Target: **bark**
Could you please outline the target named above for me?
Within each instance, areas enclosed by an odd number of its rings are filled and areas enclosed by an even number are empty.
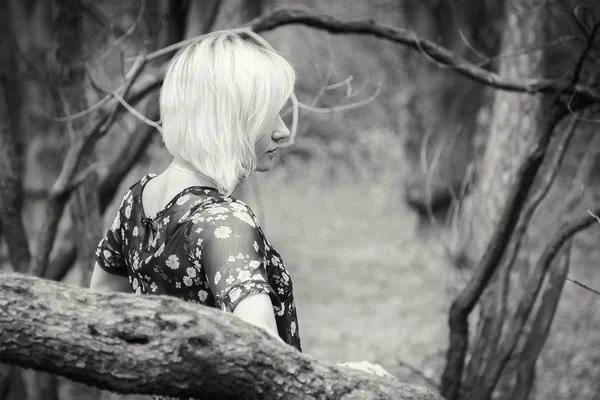
[[[228,399],[307,399],[442,399],[430,389],[400,383],[394,379],[378,377],[325,364],[273,339],[265,332],[221,311],[165,296],[142,296],[131,294],[105,294],[14,273],[0,274],[0,361],[57,374],[75,381],[120,393],[159,394],[175,396],[193,396]]]

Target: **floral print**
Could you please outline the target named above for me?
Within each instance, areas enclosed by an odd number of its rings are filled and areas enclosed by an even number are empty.
[[[197,186],[184,189],[151,219],[146,216],[140,199],[145,184],[156,175],[146,175],[143,179],[131,187],[125,196],[113,223],[105,236],[98,245],[96,259],[101,268],[110,273],[127,277],[134,292],[140,294],[163,294],[232,312],[240,301],[253,293],[264,293],[270,296],[274,311],[279,335],[285,342],[301,351],[296,310],[293,295],[292,281],[280,255],[268,241],[249,207],[242,202],[220,194],[213,188]]]

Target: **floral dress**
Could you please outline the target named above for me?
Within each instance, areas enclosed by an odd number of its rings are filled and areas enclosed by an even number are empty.
[[[163,294],[232,312],[240,301],[254,293],[267,293],[271,298],[279,335],[285,342],[301,351],[297,317],[291,278],[279,254],[267,240],[255,216],[249,207],[241,201],[219,194],[215,188],[197,186],[189,187],[178,193],[168,204],[152,217],[146,216],[140,199],[146,183],[157,175],[149,174],[131,187],[126,194],[111,227],[99,244],[96,253],[96,261],[106,272],[127,277],[134,292],[138,294]]]

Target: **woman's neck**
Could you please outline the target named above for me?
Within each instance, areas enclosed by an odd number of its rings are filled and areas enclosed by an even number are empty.
[[[181,159],[175,158],[171,163],[165,172],[166,172],[169,177],[175,179],[180,182],[191,183],[189,184],[200,186],[207,186],[216,188],[217,186],[212,180],[193,167],[191,163]]]

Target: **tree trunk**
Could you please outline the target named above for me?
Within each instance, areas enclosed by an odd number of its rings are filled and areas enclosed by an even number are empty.
[[[3,72],[0,75],[0,238],[4,238],[7,245],[9,259],[12,266],[16,271],[23,272],[27,271],[31,257],[27,236],[22,218],[23,200],[23,165],[22,142],[19,142],[15,121],[16,111],[15,103],[16,85],[10,83],[15,79],[10,79],[4,71],[11,71],[16,72],[14,54],[15,41],[8,32],[3,32],[5,37],[0,47],[1,56],[0,67]],[[0,10],[2,23],[7,31],[10,31],[10,15],[8,7],[5,3]]]
[[[400,383],[394,379],[380,377],[325,364],[273,339],[265,332],[219,310],[165,296],[142,296],[131,294],[103,294],[15,273],[0,274],[0,361],[57,374],[82,383],[121,393],[132,393],[229,399],[387,399],[442,399],[439,395],[428,389]]]
[[[467,226],[462,236],[471,238],[468,249],[469,258],[476,264],[482,258],[496,231],[506,227],[499,225],[502,213],[506,211],[507,201],[515,183],[516,172],[523,164],[531,147],[538,144],[540,131],[552,128],[554,142],[559,143],[567,131],[555,128],[565,110],[550,111],[550,95],[531,96],[498,91],[495,96],[489,139],[481,165],[476,187],[464,207],[464,215]],[[484,375],[497,363],[499,344],[505,342],[503,327],[507,325],[510,309],[523,293],[511,278],[511,270],[519,271],[523,275],[517,281],[527,281],[528,265],[519,254],[519,246],[507,248],[515,254],[505,253],[498,264],[482,298],[477,332],[472,340],[473,345],[469,348],[470,359],[465,371],[461,398],[488,399],[496,385],[496,379]],[[510,0],[506,9],[507,16],[502,45],[501,54],[510,54],[522,49],[533,48],[550,40],[554,22],[546,11],[534,12],[531,7]],[[569,56],[555,57],[564,49],[552,49],[527,53],[518,57],[502,58],[499,74],[509,78],[521,79],[527,77],[555,76],[572,69],[573,52]],[[502,390],[496,393],[501,398],[513,398],[510,394],[515,383],[513,372],[517,370],[521,371],[519,384],[521,388],[530,387],[532,383],[523,381],[535,377],[532,360],[522,360],[516,354],[509,368],[501,368],[500,386]],[[543,184],[544,177],[540,173],[532,186],[537,187]],[[518,239],[514,236],[510,239],[513,246]],[[536,349],[535,360],[542,349]],[[537,338],[542,344],[546,337]],[[519,368],[522,361],[528,365]],[[527,256],[531,249],[524,249]],[[516,211],[521,213],[523,205]],[[549,332],[541,330],[545,336]]]

